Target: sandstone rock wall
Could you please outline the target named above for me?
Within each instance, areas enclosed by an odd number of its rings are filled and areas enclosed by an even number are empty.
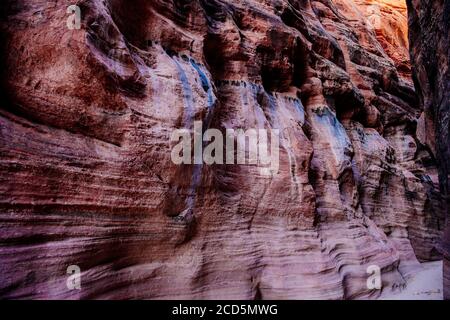
[[[384,291],[399,287],[420,267],[417,261],[440,258],[436,248],[444,225],[435,162],[430,150],[415,134],[422,110],[412,85],[405,38],[405,6],[399,1],[378,1],[324,0],[316,1],[246,0],[151,1],[141,0],[78,1],[82,14],[82,29],[69,31],[66,26],[68,1],[17,0],[4,3],[2,99],[0,107],[0,297],[8,298],[116,298],[298,299],[305,298],[342,299],[377,297],[381,291],[366,288],[367,266],[376,265],[381,267]],[[178,165],[172,164],[170,135],[176,128],[190,128],[197,119],[209,128],[262,128],[281,131],[280,171],[267,177],[256,165]],[[78,265],[82,271],[82,291],[67,290],[67,266]],[[372,23],[379,18],[390,25]]]
[[[437,159],[439,167],[441,191],[445,198],[444,204],[447,215],[447,225],[441,250],[444,254],[444,295],[446,299],[450,299],[450,229],[449,221],[450,197],[450,131],[450,76],[449,67],[450,53],[449,49],[450,11],[450,1],[446,0],[430,1],[409,0],[408,5],[411,48],[411,55],[414,65],[414,77],[421,103],[424,107],[424,111],[420,117],[418,138],[432,150]]]

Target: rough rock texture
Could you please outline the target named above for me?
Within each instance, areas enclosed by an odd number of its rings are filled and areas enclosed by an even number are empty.
[[[2,2],[3,63],[2,90],[5,94],[0,107],[0,296],[7,298],[121,298],[296,299],[307,298],[342,299],[377,297],[381,291],[366,288],[367,266],[379,265],[385,291],[403,285],[406,277],[420,268],[417,259],[430,260],[440,257],[435,247],[441,235],[443,217],[434,158],[416,135],[417,120],[422,112],[410,78],[410,68],[404,56],[407,51],[405,9],[400,1],[302,0],[197,0],[138,0],[78,1],[83,15],[81,30],[68,30],[66,26],[68,1],[21,0]],[[281,131],[280,172],[267,176],[255,165],[175,165],[170,161],[172,130],[192,127],[194,120],[203,120],[205,128],[259,128]],[[78,265],[82,271],[82,290],[67,290],[67,266]],[[374,6],[380,8],[381,21],[390,21],[388,29],[370,22]]]
[[[421,103],[425,107],[419,123],[418,138],[431,149],[436,157],[439,168],[440,187],[445,198],[444,204],[447,215],[446,229],[441,250],[444,255],[444,298],[450,299],[450,191],[450,73],[449,69],[450,53],[449,48],[450,34],[450,1],[446,0],[429,1],[419,0],[408,0],[409,24],[411,45],[411,54],[414,64],[414,77]]]

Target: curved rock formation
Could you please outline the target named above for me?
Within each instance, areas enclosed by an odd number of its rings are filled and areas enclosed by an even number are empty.
[[[376,298],[381,291],[367,288],[367,267],[375,265],[382,269],[383,290],[397,289],[420,267],[418,260],[432,260],[440,257],[436,249],[444,225],[434,157],[425,143],[416,136],[417,123],[422,111],[411,81],[407,52],[405,7],[400,1],[302,0],[195,0],[134,0],[78,0],[82,15],[82,29],[68,30],[67,1],[20,0],[3,3],[3,65],[2,85],[5,96],[0,107],[0,296],[5,298],[136,299],[188,298],[201,299],[337,299]],[[192,129],[194,121],[203,121],[204,128],[231,129],[263,128],[280,131],[280,172],[264,175],[256,165],[175,165],[171,160],[171,133],[178,128]],[[68,290],[66,269],[75,264],[82,270],[81,290]],[[390,24],[376,25],[377,16]]]

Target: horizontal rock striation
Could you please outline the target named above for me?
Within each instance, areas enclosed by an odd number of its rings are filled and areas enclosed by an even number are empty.
[[[429,146],[415,134],[422,110],[410,77],[411,69],[407,60],[406,9],[401,1],[304,0],[226,0],[166,1],[78,0],[82,15],[81,30],[67,29],[67,1],[20,0],[3,2],[3,60],[2,91],[6,94],[0,105],[0,296],[4,298],[127,299],[340,299],[377,298],[381,291],[367,288],[367,267],[375,265],[382,269],[383,290],[395,289],[420,267],[418,261],[439,259],[436,247],[442,233],[444,214],[439,193],[435,160]],[[256,165],[175,165],[171,160],[171,133],[178,128],[192,128],[195,121],[203,121],[204,128],[235,129],[261,128],[280,131],[280,172],[265,175]],[[81,268],[81,290],[68,290],[66,269],[73,264]]]

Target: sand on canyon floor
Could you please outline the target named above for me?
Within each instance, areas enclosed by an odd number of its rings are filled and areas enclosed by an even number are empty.
[[[406,288],[401,291],[395,292],[386,292],[381,295],[379,299],[384,300],[443,300],[443,266],[442,261],[437,261],[433,262],[421,263],[423,269],[413,276],[408,279]]]

